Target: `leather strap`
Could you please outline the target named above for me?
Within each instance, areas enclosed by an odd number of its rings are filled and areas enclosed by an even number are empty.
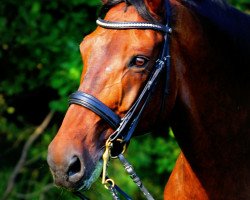
[[[111,29],[145,29],[149,29],[158,31],[166,33],[171,33],[172,31],[172,29],[168,26],[167,26],[160,24],[145,22],[117,22],[109,21],[99,18],[96,21],[96,23],[100,26],[104,28]]]
[[[165,62],[161,60],[158,60],[154,69],[153,73],[136,101],[127,113],[122,119],[120,125],[110,137],[111,142],[117,139],[118,138],[123,139],[124,143],[128,143],[132,136],[135,130],[145,108],[149,101],[152,96],[152,92],[153,92],[155,87],[158,83],[159,77],[165,65]]]
[[[141,180],[137,174],[136,173],[133,167],[132,166],[121,153],[118,157],[121,162],[123,165],[127,173],[128,173],[130,177],[133,181],[138,187],[144,195],[145,196],[147,200],[154,200],[154,199],[147,189],[143,184]]]
[[[69,100],[69,104],[76,104],[84,107],[89,109],[98,115],[108,123],[114,130],[118,128],[121,120],[119,116],[115,113],[107,106],[99,100],[93,96],[89,94],[79,91],[77,91],[70,95]]]

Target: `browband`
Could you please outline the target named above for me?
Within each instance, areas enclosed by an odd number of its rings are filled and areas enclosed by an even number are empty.
[[[147,22],[116,22],[104,20],[100,18],[99,17],[96,21],[96,23],[100,26],[104,28],[111,29],[151,29],[159,31],[166,33],[171,33],[172,31],[173,30],[169,27],[161,24],[155,24]]]

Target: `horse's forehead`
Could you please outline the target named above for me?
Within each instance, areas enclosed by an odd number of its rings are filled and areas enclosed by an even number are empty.
[[[124,48],[128,49],[137,51],[135,50],[141,51],[149,49],[152,49],[157,43],[157,35],[154,31],[150,30],[139,30],[135,29],[123,30],[109,30],[102,28],[98,28],[97,31],[101,31],[103,33],[102,34],[94,36],[93,41],[91,45],[93,48],[102,47],[111,48],[115,48],[120,50],[124,50]]]
[[[92,54],[98,54],[98,56],[93,56],[96,58],[104,56],[105,57],[111,57],[113,51],[115,55],[119,54],[122,55],[125,49],[129,50],[131,53],[135,54],[139,53],[144,54],[149,57],[154,47],[157,43],[161,41],[161,34],[156,32],[152,30],[140,30],[132,29],[122,30],[106,29],[101,27],[97,27],[95,31],[87,37],[84,40],[81,46],[81,50],[83,47],[82,53],[88,52],[88,55]],[[120,3],[109,10],[104,19],[113,22],[141,22],[145,21],[139,14],[136,9],[132,6],[128,6],[124,3]]]
[[[162,33],[152,30],[129,29],[123,30],[106,29],[98,26],[95,31],[86,37],[85,38],[80,47],[84,62],[84,71],[83,75],[87,73],[87,76],[93,76],[97,74],[116,73],[120,73],[125,70],[127,65],[135,55],[142,55],[151,58],[155,56],[154,52],[162,40]],[[125,9],[123,4],[115,6],[118,9],[111,9],[108,13],[105,19],[111,21],[144,21],[133,7],[129,6],[126,12],[123,10]]]
[[[152,53],[158,45],[162,40],[162,34],[152,30],[139,30],[135,29],[121,30],[106,29],[101,27],[97,27],[97,29],[91,34],[85,38],[81,45],[81,52],[83,55],[84,59],[92,59],[96,60],[97,59],[110,58],[114,55],[117,59],[120,55],[121,58],[125,53],[127,56],[138,55],[142,55],[150,57]]]

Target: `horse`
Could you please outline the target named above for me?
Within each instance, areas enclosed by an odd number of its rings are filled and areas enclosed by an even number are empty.
[[[140,116],[131,135],[139,135],[150,132],[154,135],[164,135],[171,126],[181,151],[164,191],[164,199],[168,200],[183,199],[205,200],[210,199],[250,199],[250,119],[249,115],[250,89],[250,39],[250,16],[239,11],[223,0],[169,0],[169,10],[165,6],[165,0],[102,0],[103,5],[102,14],[105,20],[99,20],[97,28],[82,41],[80,48],[84,66],[78,91],[80,96],[82,92],[85,99],[89,98],[94,103],[82,106],[78,101],[73,101],[77,94],[71,97],[71,102],[58,133],[48,147],[48,155],[47,160],[56,185],[72,190],[88,189],[101,174],[106,141],[113,137],[117,127],[128,113],[134,106],[144,89],[155,72],[156,64],[165,48],[163,44],[167,37],[169,45],[168,63],[163,62],[163,66],[171,66],[162,70],[146,104],[140,102],[137,106],[135,113]],[[157,28],[152,28],[155,24],[164,29],[162,24],[166,25],[166,20],[170,20],[165,32]],[[118,23],[132,26],[114,28],[110,26]],[[136,25],[140,23],[146,26],[143,28]],[[97,104],[97,111],[92,107]]]

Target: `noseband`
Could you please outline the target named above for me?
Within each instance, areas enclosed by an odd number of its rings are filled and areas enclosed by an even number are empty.
[[[108,29],[122,30],[127,29],[141,29],[143,30],[148,29],[158,31],[164,33],[164,39],[161,53],[152,70],[149,78],[141,93],[138,98],[123,118],[119,116],[107,106],[95,97],[91,95],[81,91],[77,91],[70,95],[69,100],[69,104],[76,104],[84,107],[92,111],[98,115],[109,124],[114,131],[106,142],[106,149],[103,156],[103,183],[109,183],[110,179],[106,179],[106,168],[107,162],[111,155],[111,150],[115,141],[119,140],[122,146],[126,145],[130,140],[137,126],[142,114],[150,99],[152,95],[159,80],[160,76],[165,69],[166,73],[166,82],[165,91],[168,92],[169,82],[170,63],[169,40],[169,35],[173,30],[169,27],[170,15],[170,7],[169,0],[165,0],[166,16],[166,25],[159,24],[146,22],[114,22],[108,21],[98,18],[96,22],[100,27]],[[141,182],[137,184],[144,194],[147,199],[153,199]],[[129,165],[121,153],[118,157],[124,165]],[[130,177],[136,182],[138,178],[133,171]],[[111,191],[113,197],[117,199],[117,195]],[[112,189],[114,190],[114,187],[109,187]]]

